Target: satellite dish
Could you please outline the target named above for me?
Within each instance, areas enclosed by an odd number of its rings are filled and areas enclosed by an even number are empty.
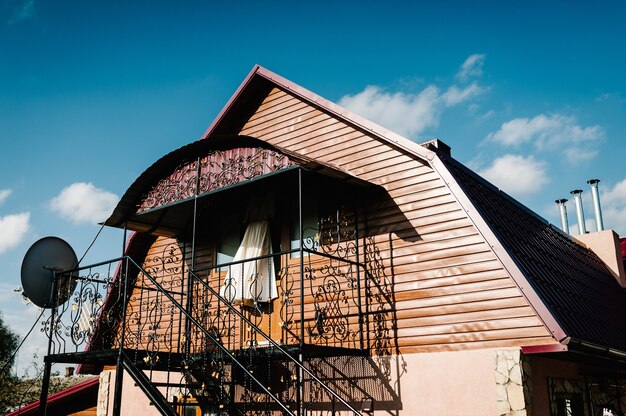
[[[74,270],[78,265],[78,260],[75,252],[67,242],[57,237],[44,237],[36,242],[29,248],[24,257],[21,268],[21,279],[24,295],[36,305],[43,308],[51,308],[63,303],[68,299],[76,285],[76,280],[69,275],[60,272]],[[53,285],[56,274],[58,281],[58,289],[62,296],[57,299],[53,299]]]

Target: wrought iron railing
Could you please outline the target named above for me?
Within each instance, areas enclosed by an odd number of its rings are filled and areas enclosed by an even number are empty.
[[[167,400],[183,405],[191,398],[205,408],[217,405],[217,412],[280,412],[289,414],[308,402],[310,407],[322,394],[338,408],[356,412],[348,401],[326,386],[303,362],[302,347],[306,345],[322,347],[359,346],[362,342],[360,295],[357,273],[358,264],[348,257],[341,258],[305,244],[301,249],[266,256],[281,264],[278,274],[279,300],[273,312],[270,305],[254,301],[237,305],[225,298],[224,268],[231,268],[238,262],[184,274],[184,270],[172,269],[172,263],[163,259],[161,267],[153,266],[152,272],[163,277],[155,277],[127,256],[70,271],[59,277],[73,281],[59,290],[57,296],[68,301],[60,305],[45,322],[43,329],[51,335],[51,355],[78,353],[85,348],[92,352],[123,349],[127,361],[149,370],[148,379],[156,385]],[[187,286],[193,295],[190,300],[183,290]],[[299,251],[299,258],[290,258]]]
[[[56,276],[59,281],[68,280],[73,282],[57,289],[57,299],[68,301],[59,304],[43,324],[42,330],[51,336],[51,354],[77,353],[84,350],[95,351],[121,347],[134,350],[168,352],[181,352],[180,339],[172,334],[181,333],[181,314],[165,295],[173,296],[179,303],[184,303],[186,295],[183,291],[183,281],[168,273],[160,277],[154,277],[129,257],[122,257],[72,270]]]
[[[225,304],[237,305],[237,311],[256,326],[263,329],[273,340],[282,345],[304,345],[351,348],[362,348],[363,340],[361,297],[361,289],[358,279],[358,265],[352,260],[340,258],[305,248],[303,258],[293,258],[292,254],[299,253],[299,249],[258,257],[254,260],[235,261],[194,271],[191,275],[193,284],[192,310],[207,328],[212,328],[233,350],[253,345],[257,346],[268,341],[257,337],[255,333],[235,319]],[[275,269],[277,294],[274,302],[266,302],[255,298],[254,293],[261,293],[266,283],[256,279],[261,274],[254,266],[262,259],[273,259],[271,263]],[[233,277],[233,270],[243,270],[238,265],[247,263],[252,265],[250,274]],[[241,291],[252,295],[242,300],[238,295]]]

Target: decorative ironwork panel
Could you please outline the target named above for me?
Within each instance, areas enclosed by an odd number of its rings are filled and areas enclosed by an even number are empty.
[[[285,155],[275,151],[261,148],[238,148],[220,151],[214,151],[199,159],[200,165],[198,170],[198,160],[181,165],[175,169],[173,173],[156,184],[143,199],[138,209],[138,213],[188,198],[194,195],[208,192],[280,170],[296,164]]]
[[[154,208],[165,205],[194,196],[197,188],[198,161],[197,160],[182,165],[176,168],[172,174],[165,178],[160,180],[148,193],[141,202],[137,212],[142,212]]]
[[[184,304],[186,287],[184,256],[177,242],[164,245],[157,253],[151,253],[144,261],[134,280],[126,311],[126,330],[124,343],[125,347],[146,351],[148,360],[156,360],[160,352],[181,352],[180,339],[184,322],[181,311],[176,308],[166,295],[167,293],[174,297],[179,303]],[[160,286],[158,290],[152,279]]]
[[[216,151],[202,158],[200,162],[200,171],[199,194],[207,192],[280,170],[296,164],[285,155],[271,150],[259,148],[239,148],[222,151]]]
[[[571,415],[596,416],[623,415],[626,410],[626,379],[611,377],[601,377],[596,376],[577,379],[557,378],[549,378],[548,381],[551,416]]]
[[[604,378],[598,377],[594,377],[586,379],[586,386],[588,391],[588,395],[591,402],[592,416],[620,415],[624,415],[626,411],[626,379],[622,378],[616,378],[608,377]]]
[[[117,261],[66,273],[72,283],[60,288],[57,293],[57,298],[61,300],[68,299],[55,309],[42,324],[41,331],[52,337],[52,352],[57,354],[82,351],[97,333],[99,343],[112,343],[116,335],[116,330],[120,323],[119,315],[122,305],[119,298],[122,288],[114,278],[117,269],[120,275],[124,276],[123,261]],[[109,302],[105,306],[105,299]]]

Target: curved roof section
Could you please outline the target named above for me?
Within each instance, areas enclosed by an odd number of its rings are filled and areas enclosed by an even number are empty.
[[[108,226],[121,227],[128,218],[139,210],[143,200],[160,181],[166,178],[182,166],[196,162],[199,157],[204,157],[212,152],[246,148],[266,149],[286,156],[293,164],[305,167],[314,171],[320,171],[328,175],[337,177],[343,180],[364,185],[366,182],[335,166],[314,160],[249,136],[227,135],[229,136],[219,136],[204,140],[199,140],[171,152],[158,160],[141,174],[127,190],[109,218],[104,222]]]

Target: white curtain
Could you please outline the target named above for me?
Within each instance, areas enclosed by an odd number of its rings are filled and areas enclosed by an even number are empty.
[[[260,260],[248,261],[230,266],[224,281],[220,289],[220,294],[231,303],[241,303],[268,302],[278,297],[275,272],[272,258],[265,258]],[[271,237],[268,220],[263,220],[250,223],[247,227],[242,241],[232,261],[237,261],[254,258],[272,253]]]

